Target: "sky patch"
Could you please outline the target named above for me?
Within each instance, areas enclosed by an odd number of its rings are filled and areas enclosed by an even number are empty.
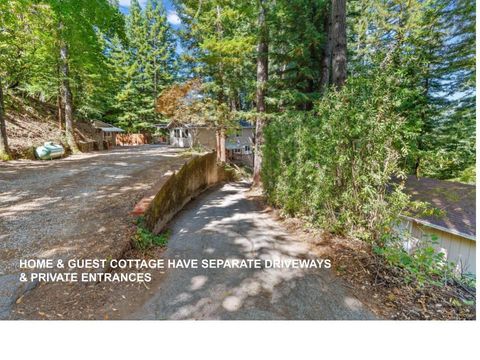
[[[181,21],[177,13],[173,10],[169,10],[167,13],[167,21],[172,25],[177,26],[181,24]]]

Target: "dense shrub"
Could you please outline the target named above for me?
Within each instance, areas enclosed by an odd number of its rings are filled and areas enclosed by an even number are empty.
[[[168,230],[165,232],[157,235],[151,232],[146,226],[144,216],[138,218],[136,222],[137,228],[132,240],[134,248],[141,250],[147,250],[155,246],[166,246],[168,239],[170,235],[170,231]]]
[[[441,286],[445,285],[448,281],[456,276],[454,263],[447,261],[445,254],[436,250],[436,246],[439,240],[434,236],[427,238],[421,239],[415,247],[409,251],[404,248],[402,239],[392,236],[384,246],[374,246],[373,251],[384,258],[388,266],[399,268],[404,270],[403,275],[404,281],[407,283],[415,282],[418,286],[424,286],[425,284]]]
[[[266,196],[269,201],[291,215],[301,215],[331,231],[366,239],[380,241],[389,230],[392,222],[408,202],[408,197],[401,192],[401,182],[392,182],[392,179],[401,179],[405,176],[399,163],[407,156],[407,143],[414,135],[415,114],[403,112],[415,97],[415,90],[403,85],[400,73],[393,76],[380,75],[367,78],[352,77],[340,91],[331,90],[317,103],[314,112],[286,112],[271,120],[265,132],[264,162],[262,175]]]

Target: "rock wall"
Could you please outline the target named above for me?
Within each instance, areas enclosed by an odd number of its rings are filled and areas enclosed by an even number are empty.
[[[147,227],[156,234],[160,233],[177,212],[181,210],[191,199],[209,187],[223,181],[230,181],[234,179],[234,173],[218,164],[216,158],[216,153],[209,153],[205,155],[195,157],[185,164],[178,172],[173,174],[164,184],[156,195],[145,213],[145,219]]]

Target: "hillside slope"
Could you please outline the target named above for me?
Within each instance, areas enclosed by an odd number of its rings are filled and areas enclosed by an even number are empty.
[[[34,157],[33,149],[47,141],[52,141],[56,143],[61,143],[69,153],[69,148],[66,141],[64,130],[60,129],[56,114],[56,108],[52,105],[30,97],[22,97],[13,95],[9,97],[9,101],[6,105],[6,126],[9,145],[12,153],[12,157],[16,159],[26,158],[33,159]],[[89,123],[79,122],[76,131],[75,136],[77,141],[86,141],[91,140],[94,130]]]

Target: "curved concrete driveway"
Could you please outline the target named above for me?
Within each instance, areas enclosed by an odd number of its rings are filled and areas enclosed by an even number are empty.
[[[363,304],[352,296],[342,282],[328,270],[256,269],[169,269],[159,284],[155,294],[141,309],[130,317],[137,319],[375,319],[374,315],[364,308]],[[292,238],[268,213],[264,212],[256,201],[248,197],[248,183],[233,183],[208,191],[185,207],[170,225],[172,232],[165,258],[217,258],[305,259],[312,255],[307,243]]]

